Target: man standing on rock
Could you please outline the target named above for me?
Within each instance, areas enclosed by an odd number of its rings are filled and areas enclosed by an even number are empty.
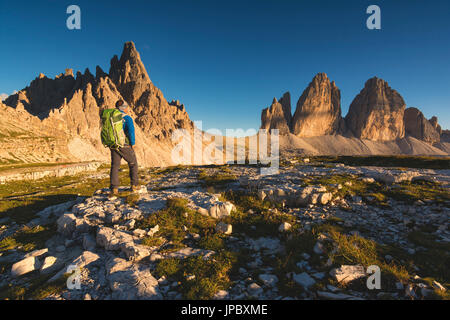
[[[120,184],[119,179],[119,170],[122,157],[128,164],[131,183],[131,192],[138,192],[138,165],[136,155],[134,150],[135,142],[135,129],[133,120],[129,114],[129,106],[122,100],[118,100],[115,107],[120,110],[124,114],[123,119],[123,127],[126,137],[126,141],[124,146],[117,149],[110,148],[111,152],[111,163],[110,180],[111,196],[118,196],[118,188]]]

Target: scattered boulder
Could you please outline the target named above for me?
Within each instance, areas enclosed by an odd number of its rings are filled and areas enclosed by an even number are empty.
[[[232,211],[236,208],[235,207],[232,203],[228,202],[218,202],[210,207],[208,211],[209,215],[214,218],[219,219],[224,218],[222,217],[230,216]]]
[[[84,233],[90,232],[92,227],[88,222],[82,219],[77,218],[74,214],[70,213],[66,213],[60,217],[57,221],[57,231],[65,236],[70,237],[76,232],[79,234]]]
[[[110,288],[113,292],[111,297],[115,300],[155,300],[162,299],[162,296],[158,288],[158,281],[152,275],[148,267],[138,264],[133,264],[132,262],[116,257],[108,262],[106,267],[107,271],[107,278],[109,282]]]
[[[147,235],[151,237],[155,235],[159,230],[159,228],[160,230],[159,225],[157,225],[149,229],[149,232],[148,230]]]
[[[324,193],[320,194],[319,198],[319,202],[323,205],[325,205],[332,200],[332,194],[329,192]]]
[[[347,294],[339,293],[335,293],[320,291],[318,291],[317,294],[319,297],[330,300],[362,300],[361,298],[353,296]]]
[[[81,255],[74,260],[73,260],[72,264],[77,266],[80,268],[82,268],[95,262],[100,259],[100,256],[92,252],[88,251],[84,251]]]
[[[292,225],[291,224],[287,222],[282,222],[284,223],[281,223],[278,229],[279,232],[285,232],[291,229]]]
[[[282,248],[281,244],[279,239],[275,238],[265,237],[261,237],[257,239],[248,239],[250,246],[253,250],[258,252],[262,250],[267,250],[273,253],[279,252]]]
[[[372,184],[370,183],[375,183],[375,179],[371,177],[363,177],[365,178],[361,178],[361,181],[365,183]]]
[[[114,251],[115,250],[120,250],[122,246],[126,243],[133,242],[133,237],[130,235],[124,232],[110,228],[106,227],[101,227],[98,232],[96,240],[98,245],[106,250]]]
[[[275,286],[278,282],[278,278],[276,275],[266,274],[260,274],[258,277],[265,285],[271,287],[275,287]]]
[[[294,274],[293,276],[293,280],[297,283],[303,287],[307,289],[309,288],[317,282],[308,274],[309,273],[304,272],[300,274]]]
[[[57,261],[58,260],[56,257],[52,256],[49,256],[44,259],[44,260],[41,267],[40,268],[40,273],[43,274],[48,274],[54,271],[57,267],[58,266]]]
[[[314,247],[313,250],[316,254],[322,255],[324,252],[324,247],[322,243],[318,241],[318,243],[317,241]]]
[[[83,248],[88,251],[94,251],[96,247],[96,240],[92,235],[88,234],[84,234],[83,237]]]
[[[218,290],[220,291],[216,292],[212,299],[215,300],[224,300],[229,298],[229,293],[227,291],[223,290]]]
[[[62,234],[66,236],[71,236],[74,231],[75,231],[76,227],[77,219],[75,215],[73,214],[67,213],[60,217],[57,221],[57,231]]]
[[[121,247],[122,252],[124,252],[128,259],[132,261],[138,261],[143,259],[144,258],[149,256],[152,252],[147,246],[142,245],[138,245],[133,242],[126,242],[128,243],[124,243]]]
[[[133,230],[133,235],[139,238],[143,238],[147,233],[145,230],[141,229],[137,229]]]
[[[366,273],[364,267],[360,265],[342,265],[341,267],[337,268],[334,269],[330,271],[330,275],[337,281],[341,283],[347,283],[352,281],[366,276]]]
[[[203,255],[203,257],[206,261],[206,259],[210,258],[208,257],[215,253],[214,251],[187,247],[174,252],[169,253],[167,256],[173,258],[178,258],[183,259],[187,257],[199,255]]]
[[[434,280],[432,283],[432,286],[436,289],[442,291],[444,291],[445,293],[446,289],[446,288],[438,282]]]
[[[231,224],[227,224],[223,222],[219,222],[216,226],[216,232],[224,233],[224,234],[228,235],[232,233],[232,226]]]
[[[44,248],[44,249],[37,250],[31,251],[33,252],[27,253],[24,257],[24,258],[33,257],[39,257],[44,255],[48,253],[48,248]]]
[[[252,296],[258,296],[263,293],[263,288],[256,283],[251,283],[247,288],[248,293]]]
[[[258,198],[262,201],[266,198],[267,195],[266,194],[263,190],[259,190],[257,194],[258,194]]]
[[[13,264],[11,270],[11,275],[14,277],[18,277],[28,273],[39,269],[41,265],[40,261],[37,257],[31,256]]]

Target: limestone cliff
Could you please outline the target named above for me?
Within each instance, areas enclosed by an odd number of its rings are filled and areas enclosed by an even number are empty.
[[[386,141],[393,140],[404,137],[405,133],[403,118],[406,105],[403,99],[399,93],[391,88],[386,81],[374,77],[366,82],[365,86],[352,102],[350,106],[349,111],[345,119],[347,127],[356,138],[378,141]]]

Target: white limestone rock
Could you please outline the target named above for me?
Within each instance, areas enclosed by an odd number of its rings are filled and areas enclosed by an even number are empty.
[[[232,226],[231,224],[227,224],[223,222],[219,222],[216,226],[215,231],[221,233],[228,235],[232,233]]]
[[[271,287],[275,287],[278,282],[278,278],[276,275],[268,274],[260,274],[258,277],[265,285]]]
[[[11,275],[14,277],[18,277],[28,273],[39,269],[41,265],[40,261],[37,257],[31,256],[13,264],[11,270]]]
[[[57,264],[58,259],[56,257],[52,256],[49,256],[44,259],[44,260],[41,267],[40,268],[40,273],[43,274],[48,274],[55,270],[58,266],[58,262]]]
[[[115,300],[158,300],[163,298],[159,290],[159,285],[157,281],[150,272],[149,268],[143,265],[133,263],[120,258],[114,258],[108,262],[106,267],[107,271],[107,278],[111,290],[113,291],[111,297]]]
[[[341,267],[337,268],[334,269],[330,271],[330,275],[337,281],[341,283],[347,283],[352,281],[363,277],[367,275],[366,274],[364,267],[360,265],[342,265]]]
[[[297,283],[303,287],[307,289],[309,288],[317,282],[310,276],[305,272],[304,272],[300,274],[294,274],[293,276],[293,280]]]
[[[278,229],[279,232],[285,232],[291,229],[292,225],[291,224],[287,222],[282,222],[284,223],[281,223]]]

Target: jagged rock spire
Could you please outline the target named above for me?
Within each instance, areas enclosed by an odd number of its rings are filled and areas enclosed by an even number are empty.
[[[116,55],[111,59],[111,66],[109,71],[109,75],[120,91],[125,99],[131,104],[135,105],[141,97],[143,93],[151,88],[151,82],[144,65],[141,60],[140,56],[133,42],[125,42],[122,54],[119,61]]]
[[[284,135],[289,134],[290,130],[291,117],[291,110],[290,93],[287,91],[279,101],[275,97],[270,107],[263,110],[261,116],[261,129],[271,130],[272,129],[278,129],[280,134]]]
[[[426,119],[422,112],[416,108],[411,107],[406,109],[404,115],[405,130],[405,134],[406,134],[429,143],[435,143],[440,141],[440,136],[441,134],[439,125],[437,123],[437,118],[433,117],[430,121]]]
[[[169,104],[159,89],[152,83],[142,62],[140,56],[133,42],[125,42],[123,50],[120,59],[115,55],[111,60],[111,65],[109,75],[123,97],[131,106],[136,115],[136,122],[146,133],[158,138],[167,138],[176,128],[184,128],[193,129],[193,124],[186,112],[184,108],[180,108]]]
[[[343,130],[343,122],[341,114],[340,97],[340,92],[333,80],[331,83],[328,77],[325,73],[318,73],[309,85],[304,91],[299,100],[292,121],[292,129],[293,133],[301,137],[308,137],[326,135],[332,135],[338,133]]]
[[[404,119],[403,121],[406,105],[401,95],[390,87],[387,82],[374,76],[365,83],[365,86],[355,98],[351,104],[347,115],[345,119],[347,126],[355,137],[363,139],[382,141],[394,140],[399,138],[403,138],[405,134]]]
[[[97,65],[96,68],[96,79],[102,78],[108,75],[103,71],[101,67]]]

